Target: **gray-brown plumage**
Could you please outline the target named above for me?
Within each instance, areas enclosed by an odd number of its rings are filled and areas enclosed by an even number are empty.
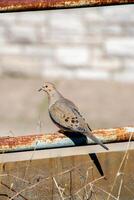
[[[88,137],[94,141],[96,143],[97,143],[107,150],[109,149],[97,138],[92,134],[91,130],[85,120],[80,113],[78,109],[73,102],[65,98],[60,94],[52,83],[50,83],[46,82],[39,91],[43,90],[44,91],[48,94],[49,104],[49,113],[52,120],[61,130],[71,132],[75,132],[80,133]]]

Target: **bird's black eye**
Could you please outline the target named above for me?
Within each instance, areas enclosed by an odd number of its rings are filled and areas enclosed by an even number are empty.
[[[46,85],[45,87],[47,88],[49,86]]]

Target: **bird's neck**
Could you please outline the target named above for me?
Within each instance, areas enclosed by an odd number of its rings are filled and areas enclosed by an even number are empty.
[[[52,105],[58,100],[64,97],[57,91],[51,91],[51,93],[48,93],[48,97],[49,109],[51,106]]]

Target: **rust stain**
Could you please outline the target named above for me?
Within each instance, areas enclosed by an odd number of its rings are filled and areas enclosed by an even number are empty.
[[[30,146],[34,143],[38,142],[39,141],[43,141],[49,143],[49,142],[53,142],[58,139],[59,140],[63,138],[64,138],[66,137],[62,134],[57,133],[57,134],[55,133],[53,134],[46,134],[30,135],[26,136],[12,137],[0,137],[0,149],[7,147],[10,148],[22,146]]]
[[[98,136],[103,137],[109,140],[109,141],[113,141],[112,140],[116,142],[127,141],[128,141],[132,133],[133,133],[132,138],[133,141],[134,139],[134,128],[132,127],[123,127],[123,128],[107,129],[94,130],[93,133]]]
[[[20,0],[0,0],[0,11],[13,11],[30,10],[48,9],[57,8],[67,8],[72,7],[89,6],[93,6],[110,5],[125,4],[134,3],[134,0]]]
[[[25,147],[31,147],[37,143],[43,143],[45,147],[45,144],[57,143],[60,141],[63,141],[63,145],[64,147],[64,142],[63,140],[67,138],[68,137],[63,134],[58,132],[58,133],[45,134],[41,133],[40,134],[23,136],[13,137],[0,137],[0,151],[10,149],[16,149],[21,147],[22,149]],[[106,129],[102,129],[94,130],[93,133],[94,134],[99,138],[102,138],[104,142],[108,142],[107,143],[111,142],[128,141],[130,137],[130,136],[133,132],[132,139],[134,142],[134,127],[124,127],[124,128]],[[77,134],[73,134],[73,137],[77,137],[78,138]]]

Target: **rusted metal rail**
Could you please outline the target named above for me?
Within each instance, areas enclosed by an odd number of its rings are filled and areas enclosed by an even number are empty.
[[[22,11],[35,10],[44,10],[51,9],[68,8],[85,7],[98,6],[102,6],[107,5],[105,6],[112,5],[130,4],[134,3],[134,0],[35,0],[0,0],[0,12]]]
[[[25,160],[29,160],[32,154],[32,159],[48,158],[53,157],[57,157],[74,155],[78,155],[90,153],[96,153],[105,152],[107,151],[98,145],[92,144],[95,143],[84,136],[77,133],[70,133],[67,135],[65,135],[61,133],[52,133],[50,134],[40,134],[24,136],[12,137],[0,137],[0,162],[14,161]],[[109,147],[109,151],[123,151],[125,150],[129,140],[131,136],[131,140],[129,148],[130,149],[134,149],[134,127],[123,127],[125,128],[105,129],[94,130],[93,133]],[[86,144],[86,140],[87,142],[89,144]]]

